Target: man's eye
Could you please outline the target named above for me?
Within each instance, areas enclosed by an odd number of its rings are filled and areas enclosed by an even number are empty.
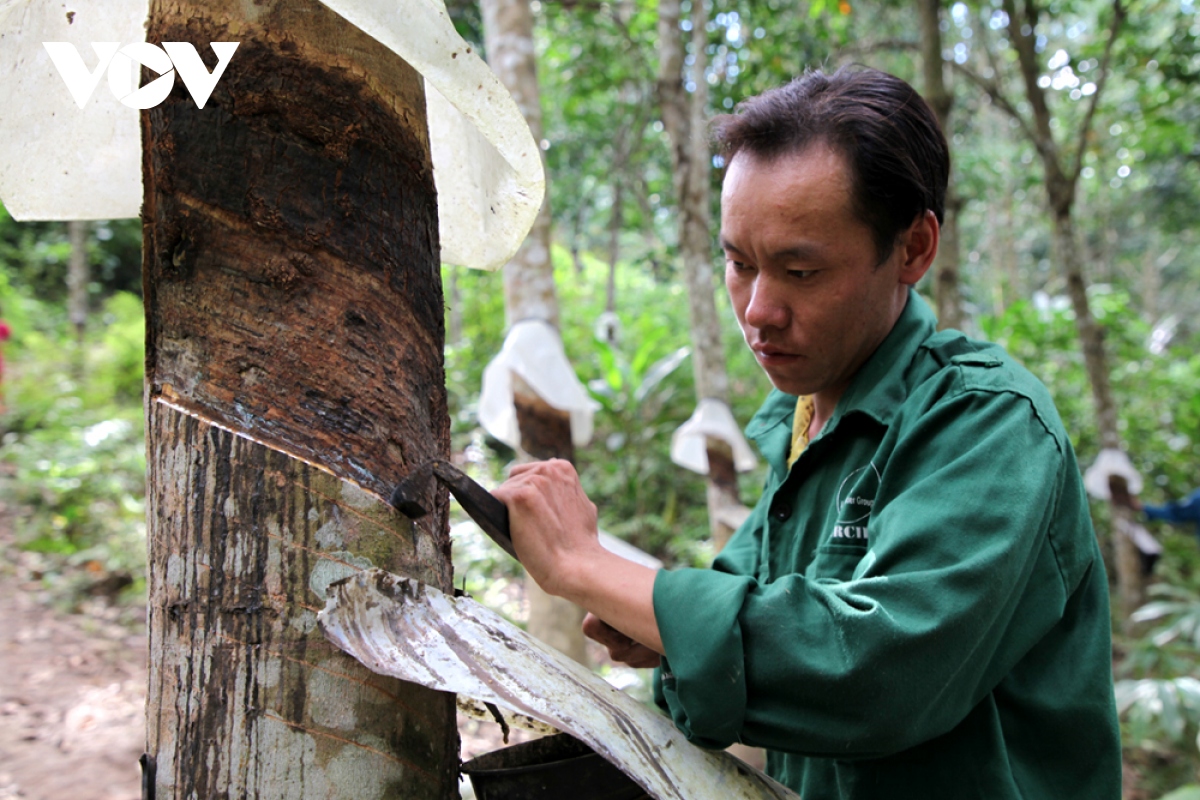
[[[788,275],[791,277],[803,280],[811,277],[816,274],[817,270],[788,270]]]
[[[727,259],[727,263],[730,267],[736,271],[743,271],[750,268],[749,266],[743,262],[732,259]]]

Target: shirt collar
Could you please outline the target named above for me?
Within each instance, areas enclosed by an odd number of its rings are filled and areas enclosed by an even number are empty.
[[[907,399],[908,389],[905,378],[908,368],[920,347],[936,332],[937,321],[929,305],[910,287],[907,303],[891,332],[858,371],[840,400],[831,419],[825,426],[826,430],[832,429],[834,423],[854,411],[863,412],[882,424],[889,425],[899,406]]]
[[[831,433],[843,417],[855,411],[862,412],[884,425],[889,424],[897,409],[907,397],[907,388],[904,378],[908,367],[920,347],[936,330],[936,318],[924,300],[911,287],[905,307],[890,333],[858,371],[817,440]],[[759,445],[759,450],[777,472],[786,473],[786,458],[791,439],[790,422],[795,410],[797,398],[774,388],[745,429],[746,435]]]

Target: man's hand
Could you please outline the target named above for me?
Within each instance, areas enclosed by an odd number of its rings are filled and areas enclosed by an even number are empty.
[[[555,596],[566,596],[570,591],[571,580],[582,564],[602,550],[598,537],[596,506],[588,499],[570,462],[559,459],[517,465],[511,470],[510,477],[492,493],[508,507],[512,539],[522,564],[540,587]]]
[[[512,469],[510,477],[492,493],[508,507],[510,532],[521,563],[536,583],[549,594],[566,598],[608,622],[611,627],[624,633],[634,645],[656,653],[664,653],[653,605],[653,593],[656,571],[613,554],[600,544],[597,527],[597,509],[584,492],[572,464],[556,459],[519,465]],[[626,645],[619,645],[630,663],[648,663],[651,657]]]
[[[594,614],[588,613],[583,622],[582,628],[585,635],[607,648],[610,656],[613,660],[636,668],[654,668],[659,666],[661,657],[657,652],[635,641],[606,623]]]

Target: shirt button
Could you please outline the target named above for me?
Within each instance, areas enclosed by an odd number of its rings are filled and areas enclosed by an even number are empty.
[[[772,510],[772,516],[778,521],[786,521],[791,515],[792,509],[789,503],[778,503]]]

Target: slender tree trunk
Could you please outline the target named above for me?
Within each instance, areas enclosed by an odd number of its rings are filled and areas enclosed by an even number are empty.
[[[1081,343],[1086,368],[1093,395],[1101,446],[1116,449],[1121,447],[1115,401],[1113,397],[1103,330],[1092,315],[1087,295],[1087,284],[1074,227],[1073,217],[1068,206],[1055,212],[1053,220],[1056,254],[1065,274],[1068,293],[1074,310],[1076,326]]]
[[[1017,243],[1014,206],[1011,195],[1006,193],[1001,201],[1004,205],[1000,218],[999,255],[1002,266],[999,279],[1005,282],[1001,312],[1022,297],[1023,293],[1019,260],[1017,256]]]
[[[692,5],[692,65],[686,76],[692,91],[685,85],[683,37],[680,32],[681,5],[679,0],[661,0],[659,10],[660,65],[658,87],[664,125],[671,143],[675,190],[679,211],[679,245],[689,303],[693,368],[698,399],[712,398],[729,403],[725,355],[714,295],[714,273],[711,252],[710,185],[711,155],[706,128],[707,86],[707,12],[704,0],[695,0]],[[741,505],[731,448],[724,442],[710,438],[708,444],[709,474],[707,493],[711,532],[718,550],[734,531],[721,521],[722,509]]]
[[[939,329],[962,328],[963,316],[960,283],[960,250],[957,218],[961,203],[952,178],[947,191],[940,247],[934,263],[934,287]],[[918,0],[919,9],[925,96],[935,113],[950,147],[952,140],[950,117],[953,105],[953,96],[946,83],[940,22],[941,0]]]
[[[533,41],[533,17],[529,0],[482,0],[486,52],[489,64],[516,100],[537,142],[542,140],[542,116]],[[547,198],[532,229],[516,256],[504,268],[506,317],[509,326],[526,319],[542,319],[559,328],[559,315],[551,257],[550,216]],[[552,408],[520,380],[513,382],[523,450],[534,458],[563,458],[574,460],[568,413]],[[529,632],[580,662],[587,663],[586,642],[582,632],[583,609],[563,599],[547,595],[531,580],[526,581],[530,605]]]
[[[448,590],[452,587],[444,496],[429,517],[413,524],[381,500],[412,466],[448,453],[449,434],[442,362],[443,330],[436,206],[420,76],[390,52],[314,0],[154,0],[147,32],[149,41],[240,41],[234,60],[202,111],[178,85],[164,104],[143,113],[144,283],[147,323],[149,606],[151,664],[147,710],[147,752],[158,797],[438,798],[456,797],[457,749],[453,697],[375,675],[325,641],[314,622],[329,582],[374,565]]]
[[[606,285],[606,312],[615,314],[616,306],[616,275],[620,252],[620,236],[623,222],[622,205],[624,201],[624,181],[618,176],[614,182],[613,191],[613,203],[609,223],[609,246],[608,251],[609,268]]]
[[[1025,128],[1041,158],[1044,170],[1044,183],[1051,212],[1056,252],[1072,304],[1094,401],[1101,445],[1120,449],[1117,415],[1110,384],[1110,370],[1103,340],[1103,333],[1091,314],[1079,245],[1074,224],[1077,185],[1089,130],[1096,105],[1106,82],[1114,42],[1125,14],[1121,0],[1114,0],[1112,20],[1093,95],[1078,132],[1078,145],[1067,161],[1054,136],[1051,113],[1045,91],[1038,83],[1040,75],[1035,36],[1039,14],[1035,0],[1026,0],[1019,12],[1015,0],[1003,0],[1004,8],[1009,17],[1009,36],[1015,50],[1027,101],[1033,117],[1032,126],[1025,122]]]
[[[1044,89],[1038,85],[1040,71],[1036,54],[1035,34],[1039,12],[1035,0],[1026,0],[1019,17],[1014,0],[1002,0],[1009,17],[1009,34],[1016,52],[1027,99],[1033,116],[1033,124],[1025,127],[1041,157],[1044,169],[1044,183],[1052,219],[1056,256],[1066,282],[1093,397],[1100,443],[1103,448],[1122,449],[1117,411],[1111,388],[1111,372],[1104,342],[1104,333],[1091,313],[1081,248],[1075,229],[1077,187],[1090,127],[1098,100],[1105,86],[1115,40],[1126,13],[1121,0],[1114,0],[1109,32],[1097,74],[1096,87],[1077,134],[1077,145],[1072,155],[1065,159],[1054,137],[1051,114]],[[1128,521],[1118,516],[1111,532],[1116,555],[1118,606],[1123,614],[1131,613],[1141,602],[1143,581],[1130,539],[1125,533]]]
[[[1157,252],[1157,248],[1151,247],[1146,250],[1143,257],[1141,277],[1141,289],[1143,313],[1144,318],[1152,324],[1157,320],[1161,285],[1160,259],[1166,260]]]
[[[76,373],[82,373],[83,363],[83,344],[88,315],[88,297],[89,269],[86,250],[87,223],[82,221],[71,221],[67,223],[70,248],[67,282],[68,292],[68,311],[69,319],[74,331],[76,343]]]
[[[462,341],[463,333],[462,325],[461,292],[459,281],[459,271],[461,267],[451,265],[448,269],[449,277],[449,295],[447,329],[447,344],[458,344]]]

